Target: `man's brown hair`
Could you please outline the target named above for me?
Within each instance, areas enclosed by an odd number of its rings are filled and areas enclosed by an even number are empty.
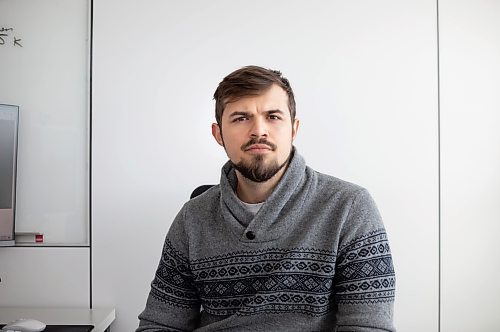
[[[296,113],[296,108],[293,91],[288,80],[284,77],[280,71],[270,69],[266,69],[258,66],[246,66],[236,70],[225,77],[219,84],[214,94],[215,106],[215,115],[218,125],[221,126],[222,115],[225,107],[228,103],[234,102],[241,98],[249,96],[257,96],[265,92],[274,84],[279,86],[288,94],[288,106],[292,122],[294,121]]]

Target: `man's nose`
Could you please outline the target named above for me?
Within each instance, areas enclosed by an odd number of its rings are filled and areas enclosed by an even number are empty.
[[[256,137],[267,136],[268,134],[268,130],[267,125],[264,119],[257,118],[252,122],[251,133],[250,131],[251,136]]]

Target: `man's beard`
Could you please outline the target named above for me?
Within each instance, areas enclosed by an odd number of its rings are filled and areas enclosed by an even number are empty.
[[[269,165],[265,165],[264,158],[262,155],[257,155],[249,162],[241,161],[236,164],[233,163],[235,169],[239,171],[244,177],[251,181],[260,183],[268,181],[270,179],[279,172],[282,168],[286,166],[289,160],[289,157],[281,166],[276,160],[272,161]]]
[[[280,165],[277,160],[273,160],[269,162],[269,165],[266,165],[265,160],[263,155],[259,155],[253,156],[252,161],[246,161],[242,160],[237,163],[233,163],[235,169],[239,171],[244,177],[251,181],[259,183],[268,181],[270,179],[280,171],[284,167],[288,164],[291,156],[291,152],[285,161],[285,162]],[[255,144],[265,144],[269,146],[273,151],[277,148],[275,145],[265,140],[255,140],[257,139],[249,141],[240,148],[244,151],[252,145]]]

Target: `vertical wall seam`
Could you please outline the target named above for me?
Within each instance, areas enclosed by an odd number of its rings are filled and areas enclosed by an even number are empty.
[[[90,35],[89,37],[90,41],[89,54],[90,52],[89,61],[89,130],[89,198],[88,196],[89,202],[89,250],[89,308],[93,309],[93,262],[92,221],[92,173],[93,166],[92,159],[92,136],[93,94],[93,82],[92,78],[93,70],[93,4],[94,6],[93,0],[90,0]]]
[[[441,298],[442,290],[441,286],[442,276],[442,246],[441,242],[442,238],[441,227],[441,93],[440,88],[441,84],[440,79],[440,49],[439,6],[439,0],[436,0],[436,19],[437,53],[437,119],[438,141],[438,332],[442,331],[441,330]]]

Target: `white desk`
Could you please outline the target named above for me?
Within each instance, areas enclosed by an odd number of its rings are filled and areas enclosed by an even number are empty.
[[[94,327],[93,332],[105,332],[109,327],[115,318],[115,308],[98,308],[94,309],[80,308],[30,308],[0,307],[0,324],[7,324],[20,318],[29,318],[38,320],[48,325],[93,325]]]

